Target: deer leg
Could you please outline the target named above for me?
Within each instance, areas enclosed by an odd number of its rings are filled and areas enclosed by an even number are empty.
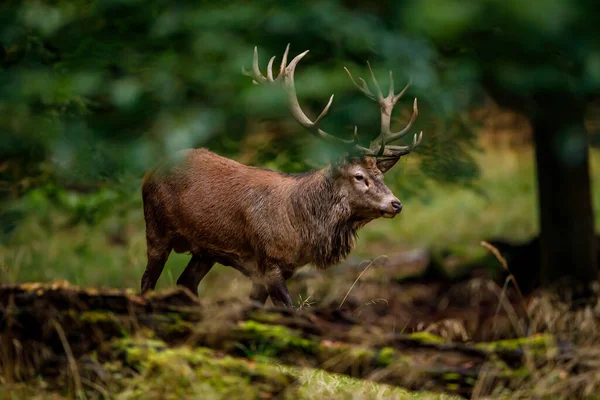
[[[159,244],[153,243],[148,239],[148,261],[147,266],[141,280],[141,293],[144,294],[150,290],[154,289],[159,278],[162,272],[169,255],[171,248],[168,242]]]
[[[293,307],[292,299],[286,286],[284,281],[283,280],[275,282],[268,285],[267,288],[268,292],[271,297],[273,304],[278,307]]]
[[[264,285],[257,283],[253,283],[252,290],[250,295],[250,299],[263,305],[265,304],[268,298],[269,294],[266,287]]]
[[[214,264],[214,260],[197,254],[194,254],[186,267],[178,279],[176,284],[188,288],[194,295],[198,296],[198,285],[204,277],[210,270]]]
[[[263,281],[269,296],[270,296],[273,303],[276,307],[293,307],[293,303],[285,282],[285,280],[288,276],[287,272],[281,269],[278,265],[277,261],[269,260],[259,264],[259,265],[264,273]]]

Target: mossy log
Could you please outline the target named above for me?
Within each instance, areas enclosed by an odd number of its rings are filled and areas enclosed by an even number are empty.
[[[94,378],[102,378],[99,365],[118,359],[132,365],[132,347],[119,353],[117,344],[130,337],[161,341],[160,347],[169,347],[171,353],[180,347],[204,349],[204,366],[210,357],[219,358],[218,354],[226,354],[243,359],[267,359],[273,362],[297,366],[308,366],[410,388],[447,391],[469,396],[484,367],[488,376],[493,376],[495,385],[510,386],[527,377],[526,360],[536,359],[536,352],[549,348],[558,349],[551,337],[542,336],[499,344],[452,344],[430,334],[402,335],[384,331],[372,326],[362,326],[346,314],[336,309],[318,309],[298,310],[262,308],[253,303],[207,302],[197,299],[184,289],[156,292],[142,297],[130,291],[85,289],[59,282],[51,284],[0,285],[0,315],[1,375],[8,380],[26,380],[41,374],[51,374],[68,366],[69,362],[93,364]],[[289,378],[283,375],[264,379],[263,392],[277,392]],[[548,352],[544,350],[539,362],[545,362]],[[223,368],[215,360],[210,368]]]

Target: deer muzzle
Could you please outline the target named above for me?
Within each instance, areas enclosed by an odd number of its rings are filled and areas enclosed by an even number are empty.
[[[387,218],[392,218],[394,217],[402,211],[402,205],[400,201],[396,199],[394,199],[389,203],[387,207],[381,209],[380,213],[382,217]]]

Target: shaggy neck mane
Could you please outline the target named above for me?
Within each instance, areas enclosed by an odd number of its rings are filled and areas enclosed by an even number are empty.
[[[333,179],[328,168],[296,177],[297,183],[291,193],[291,201],[294,218],[300,231],[303,247],[312,249],[312,263],[319,268],[323,269],[334,265],[346,258],[354,246],[358,229],[368,222],[352,216],[346,198],[336,190]]]

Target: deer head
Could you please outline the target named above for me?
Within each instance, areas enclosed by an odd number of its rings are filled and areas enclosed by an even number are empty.
[[[394,107],[410,86],[410,81],[397,95],[395,92],[392,71],[389,75],[390,82],[388,95],[384,97],[369,63],[367,62],[371,77],[374,93],[363,78],[358,78],[360,83],[356,82],[348,69],[344,68],[353,84],[366,96],[379,104],[381,113],[381,127],[379,135],[371,142],[368,148],[361,146],[358,142],[358,128],[354,128],[353,139],[343,139],[323,131],[320,127],[320,123],[327,114],[335,97],[332,93],[326,106],[314,121],[306,115],[299,104],[294,81],[295,68],[302,58],[309,52],[308,50],[298,55],[288,64],[289,43],[283,56],[277,78],[273,74],[273,64],[276,57],[272,57],[268,63],[266,77],[261,73],[258,63],[258,51],[255,46],[252,71],[242,70],[243,74],[252,77],[255,84],[282,84],[287,94],[289,110],[296,121],[313,135],[324,141],[340,144],[346,149],[349,155],[343,162],[331,165],[331,174],[340,194],[346,198],[353,214],[368,219],[380,217],[393,217],[401,211],[402,205],[383,181],[383,176],[400,158],[413,150],[422,142],[422,132],[413,136],[412,144],[407,146],[389,145],[406,136],[418,115],[417,99],[413,103],[413,113],[407,125],[401,131],[391,131],[391,115]]]

